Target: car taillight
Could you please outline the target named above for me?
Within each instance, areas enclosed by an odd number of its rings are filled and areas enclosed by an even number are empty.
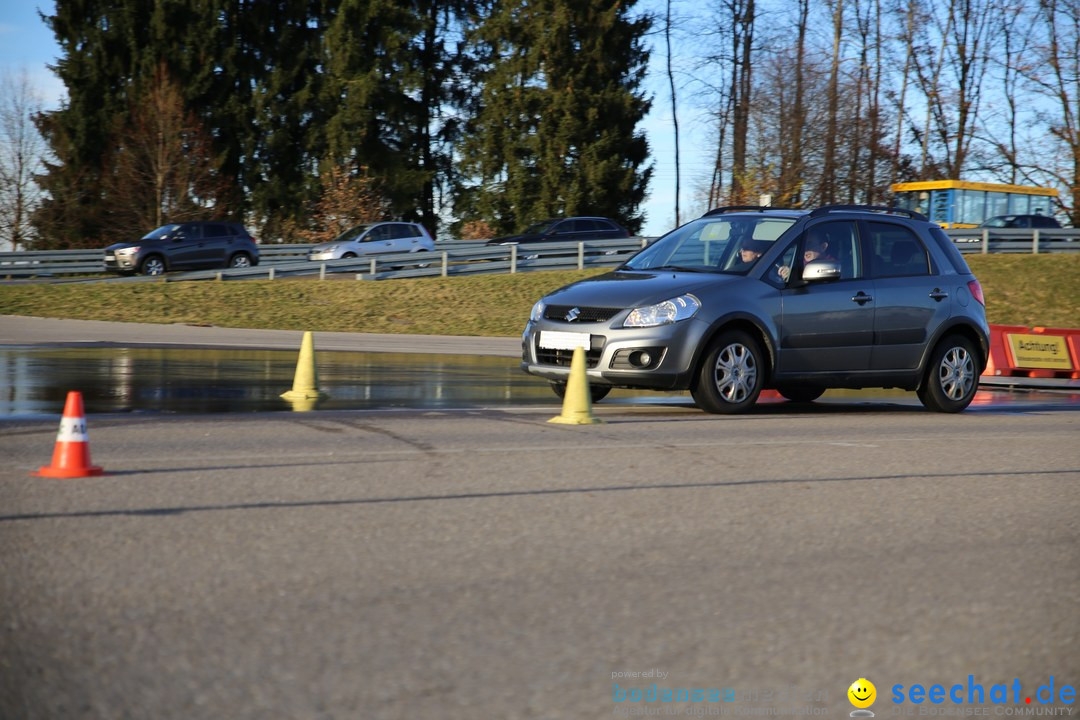
[[[973,279],[967,283],[973,297],[981,304],[985,307],[985,301],[983,291],[981,286],[977,279]]]

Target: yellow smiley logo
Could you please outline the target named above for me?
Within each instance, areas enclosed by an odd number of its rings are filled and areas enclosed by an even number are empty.
[[[872,683],[864,678],[861,678],[851,684],[848,690],[848,696],[851,703],[857,708],[868,708],[873,704],[876,698],[876,688]]]

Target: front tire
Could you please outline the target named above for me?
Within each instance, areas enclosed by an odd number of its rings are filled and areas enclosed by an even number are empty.
[[[763,353],[758,342],[745,331],[733,330],[721,333],[712,343],[707,351],[691,394],[699,408],[709,413],[728,414],[744,412],[755,404],[764,384],[766,367]]]
[[[602,400],[608,395],[611,390],[611,386],[592,384],[590,382],[589,387],[591,402],[596,403]],[[551,388],[555,395],[561,399],[565,397],[567,383],[558,381],[550,381]]]
[[[933,350],[922,385],[916,393],[925,407],[936,412],[955,413],[962,411],[971,403],[978,387],[978,366],[976,350],[970,340],[960,335],[950,335],[943,339]]]
[[[152,276],[163,275],[166,271],[166,266],[163,258],[158,255],[150,255],[143,259],[140,265],[139,270],[140,274]]]

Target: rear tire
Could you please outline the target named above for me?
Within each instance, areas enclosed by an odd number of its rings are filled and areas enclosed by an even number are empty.
[[[612,388],[610,386],[593,384],[589,383],[589,389],[591,402],[596,403],[601,401],[608,395]],[[565,397],[567,383],[558,381],[549,381],[551,388],[555,395],[562,399]]]
[[[916,392],[925,407],[936,412],[955,413],[964,410],[971,402],[978,388],[978,371],[976,350],[970,340],[960,335],[949,335],[938,343],[931,354],[922,386]]]
[[[825,392],[825,388],[810,386],[781,386],[777,388],[777,392],[786,399],[793,402],[804,403],[810,403],[817,399]]]
[[[246,253],[241,252],[231,256],[228,267],[236,269],[243,268],[248,268],[252,266],[251,257]]]
[[[722,333],[714,339],[706,353],[695,384],[691,389],[691,394],[699,408],[709,413],[728,414],[744,412],[755,404],[764,383],[766,367],[763,353],[758,342],[745,331],[731,330]]]

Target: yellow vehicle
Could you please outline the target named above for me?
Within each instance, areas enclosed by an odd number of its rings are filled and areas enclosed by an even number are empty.
[[[977,227],[987,219],[996,216],[1013,214],[1053,216],[1053,198],[1057,197],[1059,191],[1051,188],[950,180],[897,183],[891,186],[895,207],[919,212],[945,228],[966,228]]]

